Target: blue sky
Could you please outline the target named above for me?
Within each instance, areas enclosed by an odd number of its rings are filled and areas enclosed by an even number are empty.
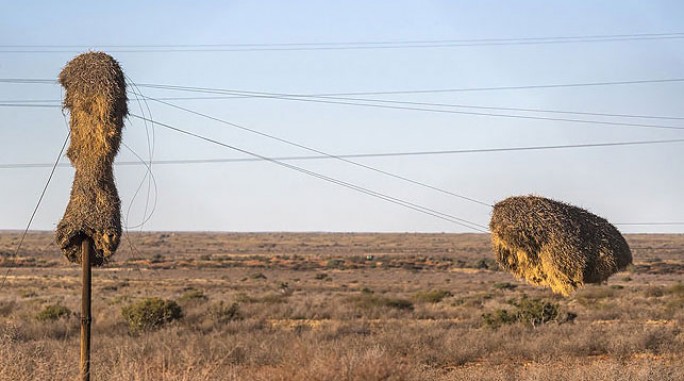
[[[684,3],[673,1],[550,2],[546,1],[359,1],[337,2],[295,1],[217,1],[195,2],[173,1],[63,2],[35,1],[4,4],[0,20],[0,79],[17,78],[55,79],[63,66],[79,52],[97,48],[112,53],[133,82],[289,94],[315,94],[474,88],[675,79],[684,79],[684,38],[504,45],[382,49],[131,52],[139,45],[167,45],[174,49],[206,49],[198,45],[229,44],[270,44],[469,40],[684,33]],[[576,204],[616,222],[684,222],[683,143],[655,145],[354,159],[361,164],[489,203],[514,195],[533,193]],[[173,100],[174,104],[331,154],[406,152],[683,139],[683,130],[393,109],[278,99],[242,98],[215,100]],[[376,231],[457,232],[470,231],[462,226],[267,162],[152,166],[157,188],[149,193],[156,208],[143,230],[296,231]],[[643,84],[358,96],[366,99],[594,113],[683,117],[684,81]],[[0,107],[0,229],[24,229],[51,168],[1,168],[3,164],[54,162],[67,133],[60,108]],[[291,161],[287,163],[441,213],[487,225],[490,208],[342,162],[330,160]],[[268,157],[312,155],[306,151],[150,101],[151,118]],[[241,158],[245,155],[156,126],[154,130],[154,160]],[[144,219],[148,184],[143,166],[118,166],[115,171],[128,225],[136,226]],[[58,168],[32,225],[33,229],[53,229],[66,208],[73,171],[69,168]],[[615,117],[424,106],[431,109],[684,127],[683,120]],[[61,99],[61,88],[55,84],[0,84],[1,101]],[[144,123],[132,116],[125,127],[124,144],[148,160],[148,136]],[[622,232],[683,232],[684,225],[621,226]],[[208,96],[200,94],[141,87],[141,92],[150,97]],[[137,160],[125,146],[117,159],[125,161]],[[130,109],[137,114],[147,113],[145,106],[133,101]]]

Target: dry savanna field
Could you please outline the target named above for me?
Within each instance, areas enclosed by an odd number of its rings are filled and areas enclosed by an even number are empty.
[[[488,235],[472,234],[216,233],[127,233],[113,262],[93,271],[93,314],[92,371],[94,380],[546,380],[565,381],[588,380],[684,380],[684,235],[626,235],[634,255],[634,264],[602,285],[590,285],[564,299],[547,290],[530,286],[499,270],[493,259]],[[51,233],[29,233],[18,256],[13,255],[21,234],[7,232],[0,234],[0,265],[4,281],[0,294],[0,380],[73,380],[79,378],[80,268],[64,260]]]

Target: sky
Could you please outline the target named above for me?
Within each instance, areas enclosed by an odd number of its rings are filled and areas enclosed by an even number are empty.
[[[140,92],[148,101],[131,100],[118,162],[153,161],[150,173],[144,165],[117,165],[115,172],[126,226],[131,230],[215,231],[474,232],[470,223],[487,226],[493,203],[514,195],[535,194],[578,205],[610,220],[624,233],[684,232],[684,149],[684,113],[684,3],[676,1],[476,1],[203,1],[149,1],[85,2],[24,1],[3,3],[0,29],[0,229],[25,230],[47,182],[48,186],[29,228],[37,230],[54,230],[67,205],[73,172],[64,156],[49,182],[50,172],[67,135],[68,114],[58,107],[63,91],[56,82],[18,83],[3,80],[29,79],[54,80],[67,62],[82,51],[103,50],[118,60],[129,80],[129,92]],[[449,151],[654,141],[680,140],[668,143],[515,151],[481,152],[325,159],[166,164],[156,161],[287,157]],[[209,138],[220,145],[175,131],[171,127]],[[140,115],[160,124],[144,123]],[[36,168],[17,164],[45,164]]]

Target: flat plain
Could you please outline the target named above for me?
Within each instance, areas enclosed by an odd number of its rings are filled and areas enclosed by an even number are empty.
[[[611,277],[607,284],[586,286],[568,298],[553,295],[549,290],[530,286],[497,269],[486,234],[266,233],[155,233],[127,233],[112,263],[93,271],[93,311],[92,376],[94,380],[541,380],[571,381],[586,380],[684,380],[684,235],[626,235],[634,256],[634,266]],[[0,241],[0,380],[74,380],[78,378],[80,289],[80,269],[63,259],[50,232],[30,232],[20,252],[14,255],[21,233],[3,232]],[[182,309],[182,317],[154,329],[134,330],[121,311],[149,297],[175,301]]]

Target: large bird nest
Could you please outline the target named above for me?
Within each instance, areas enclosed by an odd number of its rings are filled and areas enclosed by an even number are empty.
[[[624,238],[616,228],[606,220],[579,207],[537,196],[517,196],[503,200],[494,206],[490,226],[492,242],[497,261],[502,268],[532,284],[550,287],[552,291],[566,296],[586,283],[600,283],[605,281],[613,274],[623,269],[633,261],[630,249]]]
[[[95,248],[94,265],[101,266],[115,252],[119,244],[121,233],[120,210],[120,202],[114,180],[112,165],[119,148],[124,119],[128,114],[125,77],[117,61],[107,54],[100,52],[88,52],[75,57],[64,67],[59,76],[59,81],[65,90],[64,107],[70,111],[71,140],[67,155],[76,170],[70,199],[63,218],[57,226],[56,239],[68,260],[79,264],[81,260],[80,250],[82,240],[88,237],[93,240]]]

